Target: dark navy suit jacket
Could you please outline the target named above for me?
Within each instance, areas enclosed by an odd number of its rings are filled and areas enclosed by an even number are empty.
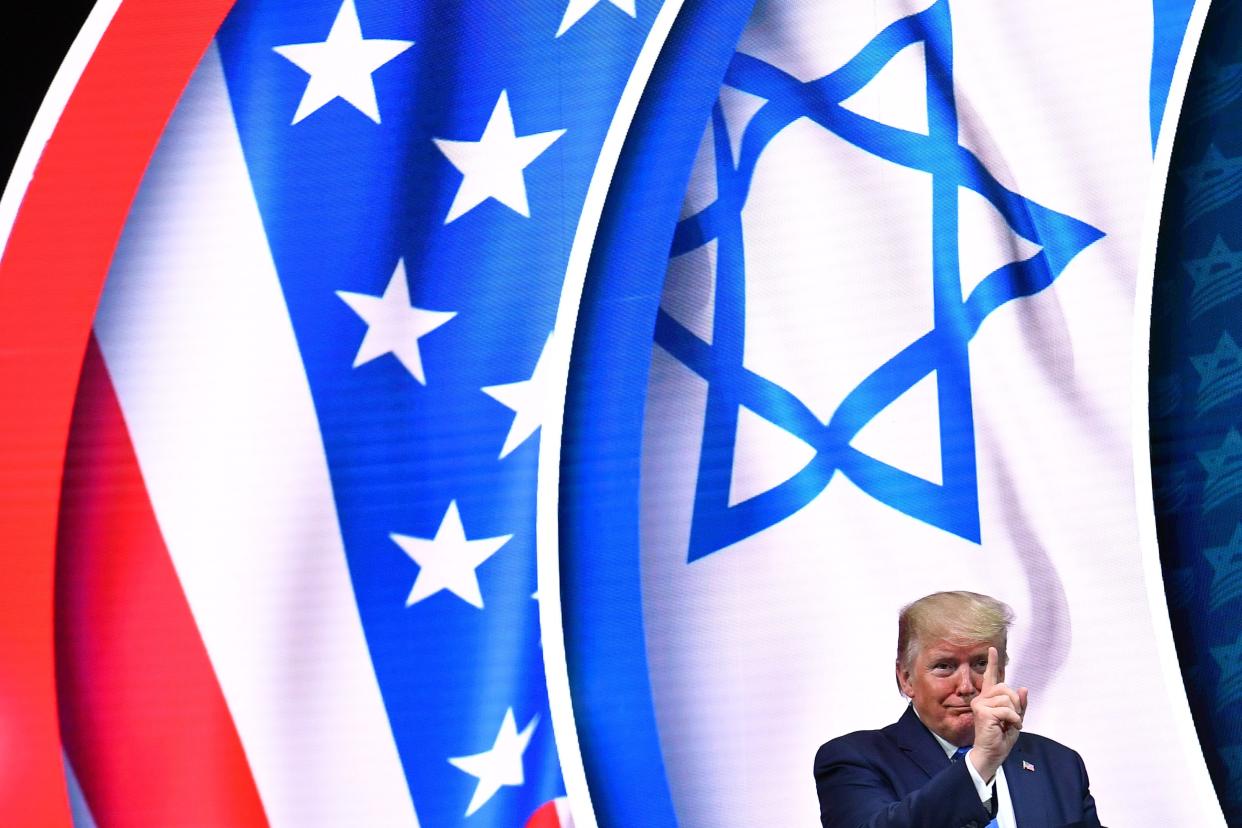
[[[896,723],[880,730],[855,732],[832,740],[819,748],[814,766],[823,828],[983,828],[992,819],[988,808],[980,799],[963,761],[953,762],[910,707]],[[1003,765],[1018,828],[1052,828],[1099,825],[1084,763],[1075,751],[1049,739],[1023,732]]]

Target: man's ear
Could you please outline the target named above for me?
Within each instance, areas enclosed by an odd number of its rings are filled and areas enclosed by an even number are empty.
[[[895,674],[897,683],[900,690],[907,698],[912,698],[912,685],[909,671],[905,669],[900,659],[895,662]]]

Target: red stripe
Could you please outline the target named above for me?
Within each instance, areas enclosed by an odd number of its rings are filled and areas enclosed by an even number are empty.
[[[525,824],[524,828],[572,828],[573,822],[569,816],[565,798],[561,797],[543,804],[530,816]],[[562,811],[564,811],[565,818],[562,822]]]
[[[61,468],[78,371],[101,286],[133,196],[164,125],[198,61],[231,6],[233,0],[124,0],[86,67],[41,158],[16,219],[0,268],[0,517],[0,707],[0,825],[67,826],[69,821],[57,728],[52,629],[53,558]]]
[[[559,820],[555,804],[555,802],[547,802],[535,811],[527,821],[524,828],[560,828]]]
[[[184,824],[238,827],[267,824],[242,746],[158,526],[118,402],[96,341],[90,340],[67,450],[56,566],[56,646],[62,739],[94,817],[100,826],[161,826]]]

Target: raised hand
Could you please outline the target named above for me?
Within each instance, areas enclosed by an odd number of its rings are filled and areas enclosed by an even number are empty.
[[[979,693],[971,702],[975,733],[973,747],[967,757],[982,778],[990,782],[1016,742],[1022,726],[1028,698],[1027,688],[1014,689],[998,680],[1000,674],[999,657],[996,647],[989,647],[988,659]]]

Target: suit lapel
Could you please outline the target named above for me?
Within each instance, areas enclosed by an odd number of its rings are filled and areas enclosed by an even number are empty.
[[[893,737],[899,748],[930,778],[944,769],[950,762],[944,751],[931,733],[920,721],[914,711],[912,706],[908,706],[906,711],[892,728]]]
[[[1013,805],[1015,817],[1019,826],[1035,826],[1048,824],[1045,806],[1048,780],[1042,775],[1049,772],[1050,768],[1041,768],[1024,753],[1024,739],[1020,736],[1014,748],[1003,764],[1006,782]]]

